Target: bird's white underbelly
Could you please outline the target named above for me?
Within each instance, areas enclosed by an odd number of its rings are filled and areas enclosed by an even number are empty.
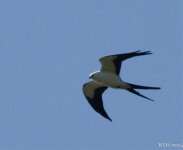
[[[100,75],[95,77],[94,81],[98,83],[102,84],[108,87],[115,88],[122,88],[126,89],[127,84],[123,82],[119,76],[115,74],[106,72],[100,72]]]

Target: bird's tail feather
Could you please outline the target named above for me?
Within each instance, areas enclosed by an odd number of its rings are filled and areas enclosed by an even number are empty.
[[[128,91],[134,94],[149,100],[151,101],[155,101],[141,94],[133,89],[128,89]]]
[[[159,87],[155,87],[145,86],[137,85],[129,83],[126,84],[130,85],[132,88],[137,89],[154,89],[157,90],[162,88]]]

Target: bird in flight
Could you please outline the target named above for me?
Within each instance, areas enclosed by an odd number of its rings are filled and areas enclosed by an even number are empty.
[[[141,94],[134,89],[146,89],[144,90],[150,89],[154,89],[156,90],[161,88],[159,87],[153,87],[137,85],[125,82],[119,77],[122,62],[127,59],[137,56],[140,56],[152,54],[150,51],[140,52],[142,51],[136,51],[134,52],[105,56],[99,59],[100,62],[102,66],[100,70],[101,71],[97,71],[90,74],[89,78],[93,80],[88,82],[83,85],[83,92],[87,100],[94,110],[105,118],[111,121],[113,121],[111,119],[106,112],[103,105],[102,96],[103,93],[107,88],[122,89],[126,90],[132,93],[151,101],[153,101],[153,100]]]

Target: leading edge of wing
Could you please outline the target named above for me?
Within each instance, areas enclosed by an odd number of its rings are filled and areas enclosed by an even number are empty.
[[[85,83],[83,86],[83,92],[87,100],[94,110],[105,118],[111,121],[112,121],[111,119],[106,112],[103,105],[102,96],[103,92],[108,88],[105,86],[103,86],[93,81],[92,81]]]
[[[141,52],[141,50],[136,50],[138,51],[128,52],[130,53],[116,54],[104,56],[99,59],[99,61],[101,61],[106,58],[111,57],[117,57],[121,59],[122,61],[129,58],[136,56],[146,55],[153,54],[151,51],[147,51]]]

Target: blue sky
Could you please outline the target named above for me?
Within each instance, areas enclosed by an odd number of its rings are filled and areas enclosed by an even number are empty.
[[[182,48],[183,34],[182,30],[183,12],[183,5],[181,0],[116,0],[112,1],[100,0],[53,0],[28,1],[20,0],[0,0],[0,7],[0,119],[0,149],[3,150],[33,150],[37,149],[44,150],[52,149],[59,150],[119,150],[123,149],[130,150],[153,150],[162,149],[158,144],[162,142],[177,143],[182,143],[183,137],[183,97],[182,92],[183,88],[182,69]],[[151,50],[153,55],[135,58],[125,61],[122,69],[121,76],[124,81],[142,85],[159,86],[163,89],[156,91],[139,91],[143,94],[155,100],[155,102],[151,102],[123,90],[108,89],[103,96],[105,108],[109,115],[113,121],[111,123],[92,110],[82,93],[82,85],[89,80],[88,75],[92,72],[100,69],[99,58],[106,55],[130,52],[140,50],[144,51]]]

